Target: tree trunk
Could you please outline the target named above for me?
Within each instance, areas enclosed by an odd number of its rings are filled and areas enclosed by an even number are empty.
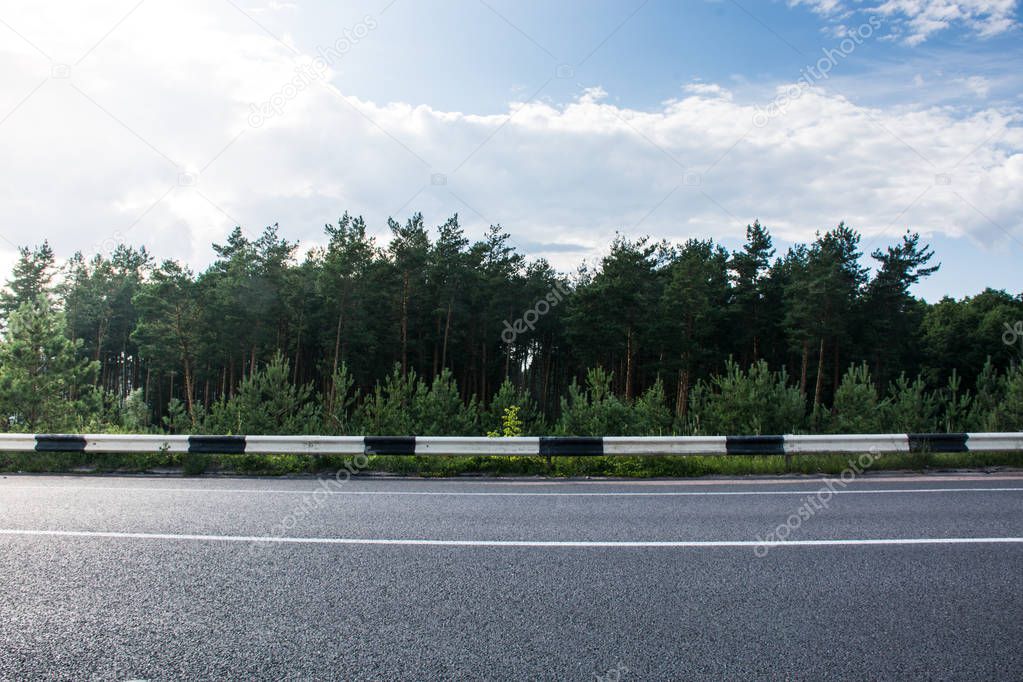
[[[487,388],[487,343],[485,339],[482,344],[482,361],[481,384],[481,397],[480,399],[485,401],[488,399]]]
[[[402,373],[403,379],[407,374],[407,351],[408,329],[408,313],[409,291],[409,273],[405,272],[403,278],[403,284],[401,314],[401,361]]]
[[[299,370],[301,354],[301,346],[302,332],[304,325],[304,306],[299,315],[298,327],[296,331],[296,342],[294,366],[293,383],[298,384],[299,382]]]
[[[453,298],[448,304],[445,327],[443,337],[442,352],[441,367],[442,369],[447,367],[446,359],[453,312]]]
[[[802,345],[800,391],[805,400],[806,394],[807,375],[808,367],[808,341],[804,340]]]
[[[632,327],[630,326],[627,330],[626,366],[625,377],[625,388],[624,392],[626,400],[630,400],[632,396],[633,370],[633,364],[632,360],[633,356]]]
[[[551,346],[548,346],[544,354],[543,367],[543,371],[540,409],[542,414],[546,414],[548,403],[548,393],[550,389],[549,384],[552,361],[552,355]]]
[[[336,327],[336,331],[332,369],[332,376],[338,371],[340,352],[344,310],[342,305],[339,310],[338,319]]]
[[[678,384],[676,398],[676,416],[683,417],[687,414],[688,408],[690,374],[688,368],[681,368],[679,371]]]
[[[190,359],[186,356],[183,361],[184,371],[184,384],[186,396],[186,404],[192,425],[196,426],[196,416],[194,404],[193,375]]]
[[[833,392],[837,392],[840,382],[840,356],[839,341],[837,336],[834,342],[834,350],[833,355],[834,359],[833,378]]]
[[[814,402],[814,407],[821,403],[820,402],[821,395],[823,384],[824,353],[825,347],[823,335],[820,340],[820,341],[815,389]]]
[[[435,337],[433,347],[433,356],[432,377],[436,377],[439,371],[440,353],[441,321],[439,316],[435,320]]]

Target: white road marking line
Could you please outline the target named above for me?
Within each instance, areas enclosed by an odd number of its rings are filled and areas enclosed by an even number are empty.
[[[923,545],[1010,544],[1023,544],[1023,537],[953,538],[907,538],[800,540],[773,542],[755,541],[541,541],[519,540],[452,540],[430,539],[353,538],[247,536],[237,536],[89,531],[40,530],[27,529],[0,529],[0,535],[15,536],[69,537],[88,538],[223,542],[236,543],[347,545],[443,546],[464,547],[541,547],[564,548],[664,548],[785,547]]]
[[[139,492],[150,493],[216,493],[241,494],[309,495],[319,493],[344,496],[423,496],[546,497],[637,497],[776,496],[811,495],[826,489],[835,494],[906,494],[929,493],[992,492],[1023,492],[1023,487],[983,487],[871,489],[862,490],[844,489],[830,489],[828,483],[838,486],[846,485],[838,479],[811,484],[815,487],[800,490],[742,491],[652,491],[584,492],[432,491],[383,490],[342,490],[323,487],[298,490],[266,489],[194,488],[89,486],[34,486],[0,485],[0,494],[6,490],[89,491]],[[324,485],[345,486],[345,483],[330,483],[330,479],[324,479]]]

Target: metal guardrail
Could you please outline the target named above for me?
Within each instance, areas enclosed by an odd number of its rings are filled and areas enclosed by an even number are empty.
[[[713,436],[645,437],[523,437],[510,438],[464,437],[266,435],[250,436],[129,434],[0,434],[0,451],[26,452],[142,453],[164,451],[172,453],[235,454],[378,455],[566,456],[767,455],[868,452],[878,453],[998,451],[1023,451],[1023,432],[1003,433],[949,433],[893,434]]]

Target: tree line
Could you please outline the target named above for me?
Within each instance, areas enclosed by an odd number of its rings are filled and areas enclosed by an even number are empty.
[[[940,267],[918,234],[910,232],[863,257],[860,233],[842,223],[778,254],[768,229],[757,221],[747,227],[743,247],[732,251],[711,239],[673,242],[617,235],[605,256],[568,274],[519,252],[499,224],[472,241],[455,215],[432,231],[418,212],[402,223],[389,218],[387,244],[377,243],[362,218],[348,215],[325,227],[326,244],[298,259],[298,244],[282,237],[276,224],[251,237],[238,227],[213,249],[213,262],[200,273],[175,260],[157,261],[145,248],[125,245],[87,259],[79,252],[58,267],[49,243],[23,248],[0,300],[0,412],[5,430],[160,430],[232,433],[487,433],[500,428],[505,411],[516,406],[526,433],[753,433],[849,430],[1018,429],[1023,392],[1020,341],[1009,337],[1023,316],[1023,296],[989,289],[975,296],[928,303],[913,296],[912,287]]]

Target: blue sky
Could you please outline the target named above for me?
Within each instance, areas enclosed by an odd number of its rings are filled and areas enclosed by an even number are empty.
[[[363,214],[384,240],[386,218],[420,210],[435,225],[457,210],[471,236],[500,221],[524,249],[565,269],[601,254],[616,231],[676,240],[713,237],[734,248],[741,242],[743,225],[758,217],[773,230],[780,249],[844,220],[863,232],[866,252],[891,241],[907,228],[924,232],[944,267],[917,291],[927,299],[974,294],[988,285],[1020,293],[1019,264],[1023,254],[1023,115],[1021,9],[1015,0],[881,0],[560,2],[360,0],[345,2],[106,0],[86,9],[61,1],[33,5],[0,1],[0,151],[9,161],[0,172],[0,196],[10,223],[0,230],[0,265],[10,266],[15,246],[49,237],[59,256],[102,250],[121,238],[201,267],[210,259],[209,245],[238,223],[253,233],[272,221],[308,248],[322,242],[322,226],[347,210]],[[831,50],[826,79],[813,68]]]
[[[341,89],[378,102],[397,101],[423,103],[439,109],[483,113],[503,113],[509,101],[535,91],[561,63],[575,67],[572,78],[556,80],[542,95],[557,103],[573,100],[582,88],[600,86],[611,94],[610,100],[630,107],[655,108],[665,100],[678,97],[686,85],[698,81],[717,83],[739,90],[760,94],[799,75],[802,69],[839,42],[832,33],[836,26],[867,21],[870,11],[842,19],[822,15],[805,6],[792,7],[782,2],[615,2],[610,0],[551,2],[482,1],[396,4],[382,15],[374,35],[342,61],[336,81]],[[944,83],[925,96],[967,105],[972,94],[966,87],[949,87],[948,80],[981,76],[1006,78],[1019,70],[1023,44],[1015,30],[979,40],[975,30],[958,23],[914,47],[892,38],[896,22],[886,18],[885,39],[866,41],[836,75],[846,80],[857,96],[875,103],[912,103],[919,100],[910,89],[915,74]],[[355,24],[363,15],[378,14],[379,1],[353,7],[329,3],[292,8],[294,15],[315,14],[325,22],[296,22],[295,42],[307,50],[334,42],[338,28]],[[871,97],[872,77],[880,72],[893,79],[913,65],[906,82],[889,83],[885,91]],[[989,95],[990,100],[1021,101],[1015,78]]]

